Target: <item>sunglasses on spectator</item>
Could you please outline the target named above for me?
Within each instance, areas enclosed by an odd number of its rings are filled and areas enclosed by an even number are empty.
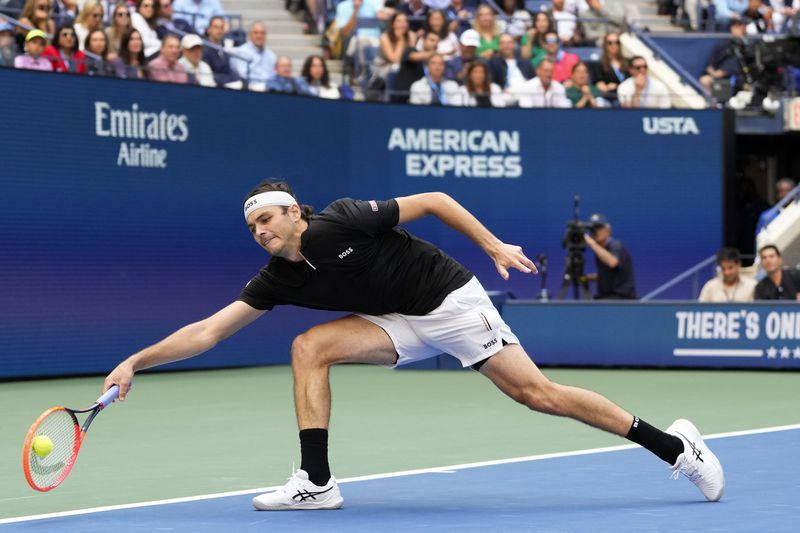
[[[620,44],[620,41],[618,40],[607,40],[606,43],[607,45]]]
[[[142,3],[140,7],[143,8],[153,7],[154,4],[152,3]]]
[[[631,66],[632,70],[647,70],[648,66],[645,64],[639,64],[637,65],[633,65]]]
[[[557,38],[552,37],[548,37],[544,39],[544,43],[547,44],[555,44],[559,43],[559,39]]]
[[[130,13],[126,11],[119,11],[121,12],[117,12],[115,16],[120,17],[130,17]]]
[[[64,32],[62,32],[58,35],[61,37],[66,37],[75,38],[76,36],[74,32],[66,31]]]
[[[42,5],[37,5],[36,8],[42,10],[50,10],[52,7],[52,5],[48,4],[40,4]]]

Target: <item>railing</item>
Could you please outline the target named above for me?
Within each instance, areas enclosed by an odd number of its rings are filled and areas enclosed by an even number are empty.
[[[774,215],[778,214],[784,207],[793,201],[800,200],[800,184],[793,189],[782,199],[774,206],[768,210],[766,216],[769,220],[762,229],[766,229],[772,221],[776,218]]]
[[[712,255],[686,270],[671,280],[642,297],[640,301],[651,301],[661,294],[689,278],[691,278],[691,299],[696,299],[700,291],[700,284],[699,275],[702,270],[716,263],[716,255]],[[742,255],[741,258],[747,260],[752,259],[756,256],[750,255]],[[712,276],[717,274],[712,271]]]

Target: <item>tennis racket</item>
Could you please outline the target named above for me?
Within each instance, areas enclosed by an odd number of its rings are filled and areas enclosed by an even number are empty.
[[[95,417],[119,395],[119,387],[115,385],[107,390],[93,405],[85,409],[77,410],[59,406],[46,410],[37,418],[28,431],[24,442],[22,459],[25,478],[31,487],[37,491],[46,492],[52,490],[64,481],[74,465],[79,451],[88,429]],[[89,413],[82,426],[80,426],[76,414]],[[36,449],[33,448],[36,439]]]

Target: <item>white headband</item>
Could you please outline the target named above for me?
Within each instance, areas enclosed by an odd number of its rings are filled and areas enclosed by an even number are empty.
[[[266,206],[275,205],[287,207],[293,205],[297,205],[297,202],[292,195],[283,191],[269,191],[267,192],[259,193],[247,199],[247,200],[244,204],[244,215],[246,220],[248,215],[255,210]]]

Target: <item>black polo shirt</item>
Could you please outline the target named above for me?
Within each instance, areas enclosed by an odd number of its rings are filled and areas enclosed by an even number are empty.
[[[624,245],[618,240],[610,239],[605,248],[618,259],[618,264],[615,268],[611,268],[595,256],[597,269],[597,299],[638,299],[635,286],[633,266],[631,257]]]
[[[435,246],[396,227],[399,219],[399,208],[396,200],[380,201],[363,201],[346,198],[336,201],[310,219],[308,228],[301,236],[301,253],[307,261],[293,262],[275,256],[244,288],[238,299],[257,309],[270,310],[276,305],[290,304],[309,308],[357,312],[375,315],[394,313],[423,316],[438,307],[449,293],[467,283],[474,276],[468,270]]]
[[[798,292],[800,289],[800,272],[793,269],[784,269],[782,275],[781,285],[777,287],[768,275],[756,284],[754,298],[757,300],[796,300]]]

